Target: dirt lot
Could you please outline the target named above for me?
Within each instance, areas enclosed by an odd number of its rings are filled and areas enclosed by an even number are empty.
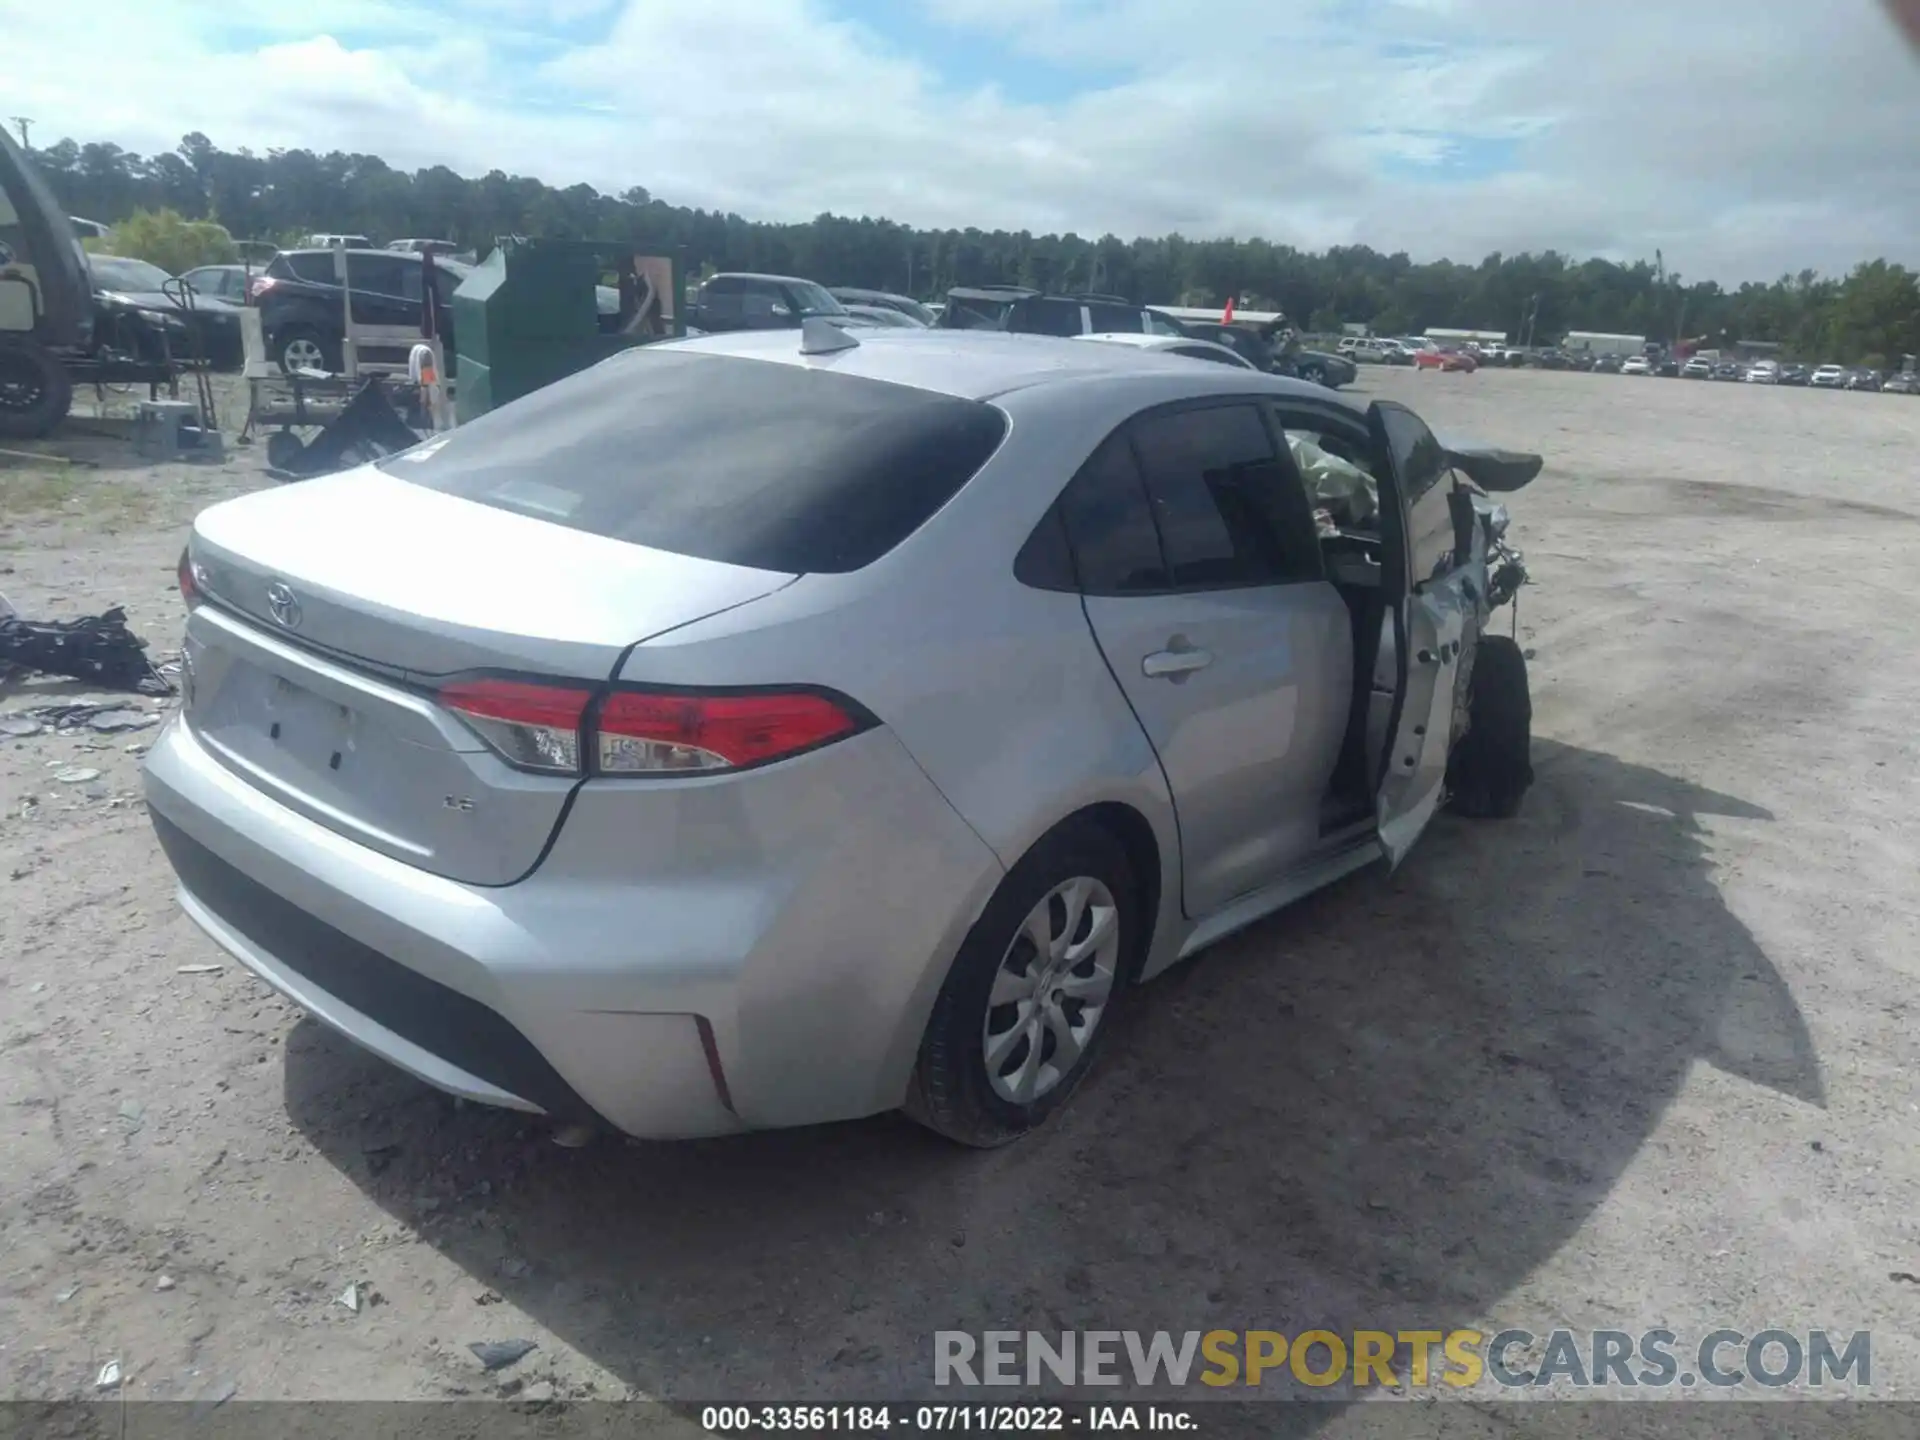
[[[1920,1397],[1920,999],[1920,803],[1911,738],[1920,703],[1920,405],[1907,398],[1569,374],[1371,372],[1360,387],[1409,399],[1438,426],[1545,451],[1551,468],[1511,506],[1538,583],[1521,597],[1520,636],[1533,653],[1538,784],[1515,823],[1439,822],[1398,875],[1361,874],[1149,987],[1076,1104],[1050,1131],[998,1154],[958,1153],[895,1119],[704,1145],[557,1147],[523,1118],[459,1106],[357,1051],[272,997],[180,916],[138,798],[137,754],[154,732],[0,738],[0,1394],[88,1394],[103,1362],[120,1360],[130,1396],[441,1397],[536,1385],[562,1395],[776,1398],[927,1395],[934,1328],[1491,1328],[1872,1329],[1875,1391]],[[120,602],[161,653],[181,624],[171,571],[194,508],[263,481],[252,451],[217,466],[134,467],[121,444],[92,436],[65,445],[100,469],[0,468],[0,588],[24,613],[65,617]],[[467,1343],[521,1337],[540,1347],[501,1378],[483,1375]],[[73,686],[0,684],[5,713],[73,697]],[[1362,1412],[1316,1411],[1299,1425],[1337,1435]]]

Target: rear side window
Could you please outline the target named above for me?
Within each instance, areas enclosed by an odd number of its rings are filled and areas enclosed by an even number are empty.
[[[334,254],[330,251],[318,252],[304,252],[278,257],[286,262],[295,277],[308,282],[326,284],[338,284]]]
[[[1151,414],[1134,421],[1132,433],[1175,588],[1210,589],[1273,584],[1319,578],[1321,570],[1317,539],[1303,490],[1289,463],[1281,461],[1262,415],[1252,404],[1229,404]]]
[[[1083,592],[1095,595],[1123,595],[1167,590],[1169,582],[1149,502],[1131,444],[1124,429],[1109,437],[1085,464],[1063,492],[1058,504]]]
[[[1079,303],[1047,299],[1029,301],[1025,307],[1031,331],[1039,334],[1067,337],[1083,334],[1082,312]]]
[[[1448,468],[1444,451],[1426,425],[1410,412],[1395,406],[1382,406],[1382,413],[1405,503],[1409,506],[1416,504],[1441,478]]]
[[[397,256],[349,254],[347,259],[350,288],[388,297],[420,299],[422,266],[418,261]]]
[[[1141,333],[1147,329],[1145,312],[1134,307],[1095,302],[1090,302],[1088,306],[1092,333]]]
[[[880,381],[762,361],[655,348],[637,349],[548,386],[379,464],[398,478],[514,513],[674,553],[772,571],[845,573],[866,566],[902,541],[959,491],[986,462],[1006,435],[1006,419],[996,407]]]

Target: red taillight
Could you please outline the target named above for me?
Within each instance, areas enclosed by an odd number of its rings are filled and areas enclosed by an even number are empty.
[[[606,775],[719,770],[755,765],[802,751],[844,736],[860,728],[859,719],[829,697],[810,690],[713,695],[618,691],[606,698],[597,722],[596,769]]]
[[[519,768],[549,773],[580,774],[582,723],[592,692],[583,688],[560,687],[528,682],[486,678],[452,683],[440,691],[439,700],[463,718],[504,759]]]
[[[621,690],[609,693],[590,718],[592,690],[507,679],[483,678],[452,683],[439,692],[441,702],[461,716],[502,758],[521,769],[578,776],[590,762],[593,773],[613,778],[733,770],[784,758],[858,732],[867,722],[856,708],[814,690],[708,694]]]
[[[189,548],[183,548],[177,567],[177,579],[179,591],[185,604],[190,608],[199,602],[203,596],[196,565],[192,560]]]

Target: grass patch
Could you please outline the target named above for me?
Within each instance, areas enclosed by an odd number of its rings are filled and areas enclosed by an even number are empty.
[[[0,470],[0,522],[70,522],[86,529],[110,533],[151,526],[162,512],[158,496],[146,486],[122,479],[93,473],[72,465],[30,466]]]

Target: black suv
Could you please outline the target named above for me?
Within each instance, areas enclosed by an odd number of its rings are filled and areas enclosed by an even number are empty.
[[[747,273],[720,273],[701,283],[688,309],[687,324],[705,332],[798,328],[806,318],[849,319],[846,309],[827,289],[812,281],[795,277]]]
[[[423,318],[423,261],[419,254],[381,250],[315,248],[283,251],[275,255],[252,286],[251,302],[259,309],[269,355],[286,371],[304,367],[336,371],[341,368],[344,333],[343,299],[335,257],[344,252],[357,323],[420,328]],[[436,329],[443,343],[450,375],[454,368],[450,301],[469,268],[457,262],[435,258]]]
[[[994,330],[1068,337],[1086,334],[1133,333],[1184,336],[1188,331],[1175,320],[1116,296],[1100,294],[1047,294],[1023,286],[973,286],[951,288],[938,324],[941,328]]]

